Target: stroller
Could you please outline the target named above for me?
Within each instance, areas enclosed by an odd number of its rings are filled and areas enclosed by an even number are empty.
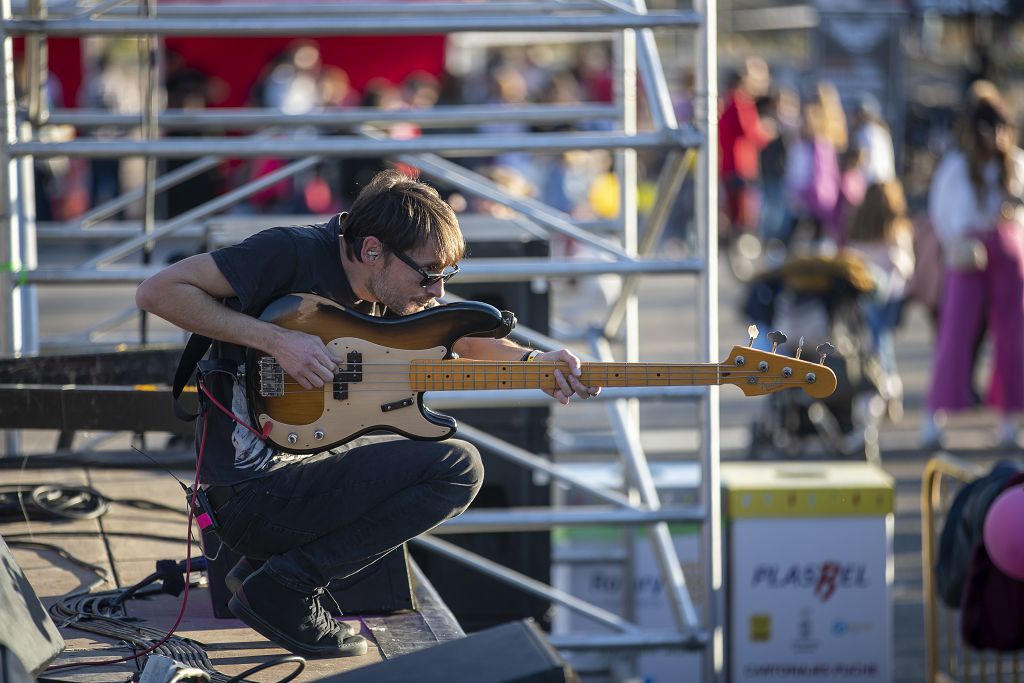
[[[754,321],[771,329],[780,329],[789,335],[788,343],[777,352],[792,355],[803,336],[805,353],[811,353],[818,344],[830,340],[837,351],[825,362],[836,373],[838,384],[835,393],[824,399],[815,399],[800,391],[785,391],[768,396],[763,409],[751,426],[750,457],[771,459],[813,456],[878,459],[878,427],[890,398],[885,373],[875,350],[867,317],[867,310],[875,290],[875,279],[868,265],[853,255],[841,254],[830,256],[793,256],[779,267],[755,277],[749,285],[743,306],[744,312]]]

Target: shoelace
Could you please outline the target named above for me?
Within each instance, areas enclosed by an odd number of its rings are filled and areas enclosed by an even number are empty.
[[[323,588],[317,588],[308,599],[311,603],[312,615],[312,623],[326,634],[336,634],[340,628],[332,616],[323,606],[320,601],[321,596],[326,592]]]

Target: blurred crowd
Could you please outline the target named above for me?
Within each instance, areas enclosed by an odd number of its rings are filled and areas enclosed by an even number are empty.
[[[319,47],[314,41],[297,41],[265,66],[248,94],[246,105],[294,115],[339,108],[366,107],[388,111],[430,108],[439,104],[611,103],[613,98],[610,47],[591,43],[567,55],[516,47],[495,50],[484,67],[463,76],[415,71],[398,83],[375,77],[356,91],[342,67],[322,63]],[[613,179],[611,154],[600,149],[548,156],[513,152],[492,156],[458,160],[515,194],[537,198],[576,216],[614,218],[619,208]],[[235,205],[228,213],[285,215],[326,214],[344,210],[363,184],[386,164],[380,158],[348,158],[324,161],[314,169],[277,182]],[[69,220],[141,183],[141,167],[132,159],[100,159],[89,161],[65,161],[37,172],[37,207],[40,220]],[[158,196],[158,218],[171,218],[289,163],[286,159],[262,158],[228,161],[169,189]],[[137,73],[131,62],[104,53],[95,59],[79,99],[80,106],[122,114],[138,114],[141,107]],[[168,109],[193,111],[218,106],[224,98],[224,82],[186,63],[181,55],[167,49],[162,66],[164,104]],[[612,121],[568,121],[563,124],[533,125],[517,122],[493,122],[471,127],[445,128],[444,133],[480,132],[512,134],[531,131],[589,130],[611,128]],[[433,132],[408,122],[374,124],[373,133],[406,140]],[[503,206],[454,193],[449,198],[459,211],[504,213]],[[359,132],[359,128],[291,128],[262,133],[298,137]],[[198,137],[209,131],[176,128],[165,130],[164,136]],[[191,159],[161,160],[161,172],[168,172],[190,163]],[[89,132],[103,140],[124,134],[124,130],[102,128]],[[65,130],[61,134],[73,137],[77,132]]]
[[[902,139],[894,141],[884,104],[869,93],[840,92],[830,82],[802,83],[799,88],[774,83],[766,61],[751,56],[724,80],[719,108],[720,236],[736,275],[751,285],[750,311],[763,323],[775,325],[792,279],[765,280],[764,275],[802,258],[831,263],[856,289],[862,344],[876,369],[872,395],[850,410],[898,419],[902,413],[902,388],[892,343],[908,301],[924,306],[934,324],[937,357],[920,437],[929,447],[942,443],[944,414],[987,403],[1000,414],[997,444],[1017,444],[1016,416],[1024,406],[1024,292],[1018,213],[1024,178],[1012,115],[996,86],[977,74],[965,82],[963,104],[954,124],[936,127],[911,105]],[[247,96],[247,104],[291,115],[354,106],[391,111],[425,109],[441,104],[612,103],[612,58],[607,43],[585,43],[570,49],[507,47],[488,50],[486,63],[462,75],[413,72],[398,83],[375,78],[356,90],[343,69],[323,63],[317,43],[299,40],[265,66]],[[577,219],[611,219],[619,214],[619,187],[609,150],[581,150],[558,154],[505,153],[458,160],[514,196],[535,198]],[[228,210],[228,214],[323,215],[345,210],[362,185],[387,163],[379,158],[332,159],[261,189]],[[142,181],[139,159],[53,160],[36,163],[36,201],[39,220],[68,220],[110,201]],[[159,194],[156,218],[172,218],[288,164],[290,159],[266,158],[224,161]],[[100,54],[78,98],[80,106],[117,113],[139,113],[138,75],[109,53]],[[225,84],[167,50],[162,65],[164,106],[178,111],[216,107],[223,101]],[[675,200],[663,246],[675,251],[695,248],[692,173]],[[507,134],[611,129],[613,121],[579,120],[550,125],[498,121],[442,131]],[[906,197],[903,180],[924,146],[941,160],[922,196]],[[664,152],[641,152],[639,210],[646,213],[653,201],[654,179],[664,160]],[[511,210],[500,204],[461,193],[437,183],[456,211],[506,216]],[[670,84],[676,116],[684,124],[694,117],[693,77],[685,71]],[[372,133],[405,140],[435,132],[409,122],[374,123]],[[987,392],[974,387],[974,370],[987,347],[993,348],[993,380]],[[288,127],[259,134],[304,137],[361,130]],[[565,257],[584,253],[572,240],[554,239],[552,251]],[[836,324],[838,303],[826,300],[823,309],[828,325]],[[166,136],[204,136],[210,131],[170,129]],[[124,130],[99,128],[90,133],[102,139],[124,134]],[[161,160],[163,174],[194,160]],[[43,135],[71,137],[77,132],[51,127]],[[640,97],[640,127],[652,125]],[[138,207],[127,207],[118,216],[138,217]]]
[[[1024,194],[1024,155],[1016,144],[1016,122],[996,84],[979,77],[967,80],[960,109],[918,210],[911,214],[896,160],[894,141],[880,102],[869,93],[845,93],[845,102],[831,82],[818,82],[804,92],[772,86],[768,66],[756,57],[747,59],[728,84],[719,121],[722,244],[726,246],[738,275],[747,277],[754,257],[784,274],[774,280],[755,276],[749,312],[770,301],[764,317],[777,315],[780,290],[801,300],[804,311],[816,303],[828,333],[850,348],[852,337],[862,336],[859,346],[868,357],[862,366],[877,368],[868,390],[853,400],[851,426],[869,424],[886,414],[896,420],[902,415],[902,384],[895,361],[893,333],[902,322],[907,303],[923,305],[934,325],[935,351],[921,430],[922,446],[933,449],[943,445],[946,415],[986,404],[999,415],[994,442],[1000,448],[1018,449],[1018,420],[1024,405],[1024,256],[1021,205]],[[818,292],[804,279],[784,275],[795,260],[804,268],[825,262],[857,292],[855,324],[839,299],[843,290],[834,278]],[[986,390],[975,386],[976,368],[991,347],[991,379]]]

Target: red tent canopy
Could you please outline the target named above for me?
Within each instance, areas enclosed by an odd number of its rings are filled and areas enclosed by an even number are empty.
[[[313,38],[320,50],[323,64],[337,66],[346,71],[354,89],[360,92],[371,79],[379,77],[396,84],[412,73],[421,71],[440,76],[444,65],[445,37],[441,35],[424,36],[372,36]],[[265,66],[295,41],[289,37],[174,37],[165,39],[166,48],[174,50],[182,56],[188,66],[220,79],[227,85],[225,99],[218,106],[233,107],[245,105],[250,92]],[[48,42],[50,75],[59,82],[61,97],[56,106],[75,107],[80,103],[80,90],[84,79],[81,41],[76,38],[50,38]],[[15,41],[15,55],[23,55],[24,41],[19,39]]]
[[[443,72],[445,40],[443,35],[432,36],[372,36],[313,38],[320,50],[322,63],[339,67],[347,73],[352,87],[360,92],[370,80],[379,77],[396,84],[413,72],[423,71],[438,77]],[[184,37],[166,38],[165,48],[179,52],[188,66],[225,81],[228,87],[225,99],[218,106],[233,107],[245,105],[250,92],[267,64],[290,47],[296,41],[288,37]]]

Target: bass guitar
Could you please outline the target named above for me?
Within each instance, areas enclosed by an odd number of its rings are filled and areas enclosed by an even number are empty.
[[[251,348],[246,355],[245,383],[252,418],[271,443],[284,452],[303,454],[328,450],[370,431],[383,430],[420,440],[442,440],[455,434],[456,420],[425,407],[422,394],[429,391],[556,388],[555,369],[569,372],[565,363],[473,360],[452,357],[452,345],[464,336],[504,336],[512,326],[495,307],[479,302],[452,303],[394,319],[368,316],[312,294],[290,294],[271,302],[259,318],[285,328],[317,335],[341,362],[333,381],[308,391],[287,375],[274,358]],[[836,374],[822,363],[737,345],[723,363],[630,363],[582,362],[581,382],[589,386],[618,387],[736,385],[748,396],[763,395],[790,388],[801,388],[816,399],[829,396],[836,388]]]

